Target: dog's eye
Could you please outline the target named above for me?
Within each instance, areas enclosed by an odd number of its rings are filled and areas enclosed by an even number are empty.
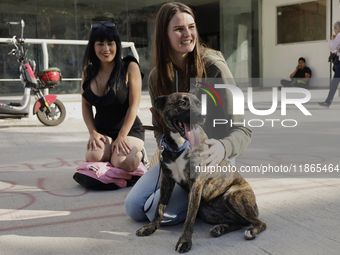
[[[180,100],[179,103],[180,106],[186,106],[187,104],[188,103],[184,100]]]

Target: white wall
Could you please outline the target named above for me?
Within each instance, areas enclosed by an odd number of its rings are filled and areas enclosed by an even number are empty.
[[[333,24],[337,21],[340,21],[340,0],[333,0],[333,20],[332,24]]]
[[[307,64],[312,70],[312,77],[317,79],[312,80],[310,84],[311,87],[328,87],[329,83],[326,80],[330,78],[330,67],[328,62],[329,51],[328,47],[329,43],[329,39],[322,41],[283,44],[277,45],[276,41],[277,27],[277,6],[280,6],[288,4],[294,4],[304,2],[309,2],[312,0],[263,0],[262,10],[263,52],[263,78],[289,79],[290,74],[294,71],[298,63],[298,57],[305,57]],[[327,0],[327,29],[326,38],[330,38],[330,0]],[[264,87],[274,87],[280,85],[264,79]],[[338,17],[340,12],[340,7],[339,0],[332,0],[337,3],[336,5]],[[325,82],[319,82],[324,79]]]

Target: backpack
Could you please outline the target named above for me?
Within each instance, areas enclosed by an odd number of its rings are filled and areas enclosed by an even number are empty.
[[[333,71],[335,72],[337,65],[339,61],[339,55],[338,57],[337,53],[331,52],[329,58],[328,57],[328,62],[334,63],[333,64]]]
[[[118,168],[113,167],[109,162],[82,162],[77,168],[77,170],[73,177],[75,181],[86,188],[90,189],[99,190],[114,190],[127,187],[128,186],[133,186],[136,182],[147,170],[147,169],[141,162],[135,171],[131,172],[128,172]]]

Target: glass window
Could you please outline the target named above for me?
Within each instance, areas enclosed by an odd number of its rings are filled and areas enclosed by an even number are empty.
[[[314,1],[310,2],[291,5],[282,6],[277,8],[277,44],[300,42],[322,40],[326,40],[326,0],[321,0],[319,1]]]
[[[114,22],[121,36],[122,41],[134,42],[139,56],[140,69],[144,74],[142,89],[146,91],[147,87],[148,76],[152,66],[150,62],[153,49],[153,44],[156,14],[165,1],[159,0],[120,0],[78,1],[60,0],[56,1],[50,0],[32,0],[28,1],[8,1],[0,6],[0,38],[9,38],[15,35],[20,35],[20,19],[24,20],[26,24],[24,32],[24,38],[75,40],[88,40],[92,24],[104,20]],[[233,74],[236,78],[243,77],[258,77],[260,72],[259,67],[259,23],[258,13],[260,0],[179,0],[191,7],[196,13],[196,23],[201,38],[209,47],[219,50],[223,53]],[[49,66],[55,66],[62,70],[63,82],[50,93],[80,93],[82,62],[85,46],[48,44]],[[18,81],[8,82],[7,79],[19,79],[18,63],[15,58],[7,55],[13,46],[1,42],[0,47],[2,54],[0,61],[0,95],[22,94],[22,84]],[[41,45],[28,45],[28,58],[36,61],[38,71],[43,69],[43,54]],[[131,50],[123,49],[123,55],[132,54]]]
[[[1,8],[0,13],[0,38],[9,38],[15,35],[20,35],[20,20],[23,19],[26,24],[24,31],[24,38],[28,38],[74,40],[87,40],[89,36],[91,28],[91,24],[105,20],[114,22],[121,36],[122,41],[129,41],[134,42],[139,56],[141,70],[144,74],[143,85],[143,90],[147,90],[147,79],[150,68],[149,61],[152,50],[152,42],[154,30],[154,22],[156,14],[162,4],[161,1],[146,1],[142,2],[135,0],[124,1],[118,0],[113,3],[111,0],[102,0],[89,3],[79,3],[80,1],[61,0],[56,2],[51,0],[32,0],[30,3],[22,2],[19,7],[17,3],[8,3]],[[56,66],[61,70],[63,79],[62,83],[51,91],[51,93],[80,93],[80,82],[82,71],[82,61],[86,46],[66,45],[57,44],[53,45],[48,45],[49,67]],[[0,59],[0,89],[1,95],[19,94],[22,93],[22,84],[18,81],[10,82],[1,80],[5,79],[19,79],[18,63],[14,57],[7,56],[7,52],[11,50],[12,46],[4,43],[0,43],[0,51],[3,53]],[[41,45],[26,45],[28,48],[28,58],[36,60],[37,65],[37,70],[43,70],[43,54]],[[123,55],[133,55],[130,49],[123,49]],[[18,8],[25,12],[18,13]]]
[[[260,19],[261,1],[257,0],[244,0],[240,1],[234,0],[221,0],[220,3],[220,42],[220,46],[231,72],[234,78],[238,79],[237,86],[241,87],[256,86],[261,86],[257,83],[250,84],[249,78],[257,78],[261,76],[260,45],[261,34]]]

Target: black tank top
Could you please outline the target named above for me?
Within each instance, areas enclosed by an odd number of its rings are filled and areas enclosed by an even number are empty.
[[[117,134],[121,128],[123,124],[125,119],[126,113],[129,107],[129,91],[127,85],[119,86],[116,92],[116,94],[112,88],[109,89],[108,93],[103,96],[99,96],[95,95],[91,89],[90,83],[91,79],[84,82],[83,87],[84,92],[82,95],[86,101],[87,101],[96,108],[95,121],[95,126],[98,132],[105,134],[112,137],[111,133]],[[125,74],[128,66],[131,61],[138,63],[136,59],[130,56],[123,59],[124,63],[123,71],[124,70]],[[132,128],[133,129],[139,129],[142,124],[137,115]]]

